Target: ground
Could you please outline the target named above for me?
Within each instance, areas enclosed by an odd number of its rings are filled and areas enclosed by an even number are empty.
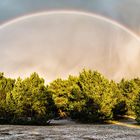
[[[87,124],[79,124],[69,121],[65,120],[59,121],[52,121],[53,124],[49,126],[31,126],[11,125],[0,125],[0,140],[139,140],[140,138],[140,127],[136,125],[134,120],[133,119],[129,119],[126,121],[120,121],[114,122],[116,121],[112,122],[117,124],[91,124],[93,125]]]

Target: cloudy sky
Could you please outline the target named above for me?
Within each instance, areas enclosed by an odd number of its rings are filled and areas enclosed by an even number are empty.
[[[29,75],[32,72],[36,71],[44,77],[46,76],[48,81],[52,80],[58,77],[65,77],[69,74],[75,74],[85,67],[97,70],[101,72],[110,79],[119,80],[123,77],[132,77],[140,76],[140,65],[138,61],[140,58],[140,42],[139,38],[140,32],[140,0],[2,0],[0,4],[0,71],[4,71],[6,75],[13,77]],[[49,12],[52,11],[72,11],[67,13],[64,12],[60,13],[55,12],[49,15],[45,12]],[[6,24],[18,18],[22,17],[22,16],[26,17],[11,24]],[[40,14],[36,16],[27,16],[29,15],[33,15],[44,12],[46,13]]]
[[[0,22],[1,24],[8,21],[21,16],[28,14],[35,13],[43,11],[56,10],[60,10],[64,9],[68,10],[76,10],[92,12],[97,14],[102,15],[117,21],[126,26],[138,34],[140,34],[140,15],[139,17],[140,11],[140,1],[138,0],[2,0],[0,3]]]

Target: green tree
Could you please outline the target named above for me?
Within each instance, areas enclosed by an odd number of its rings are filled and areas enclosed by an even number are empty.
[[[121,116],[125,115],[128,110],[126,104],[125,99],[123,95],[120,90],[119,85],[119,84],[113,81],[111,81],[110,84],[112,91],[113,95],[114,93],[114,98],[112,98],[116,100],[116,104],[115,102],[114,106],[112,110],[114,119],[115,118],[117,118]]]
[[[135,110],[134,102],[137,95],[139,91],[139,88],[138,83],[137,85],[134,79],[128,80],[126,80],[122,79],[118,86],[119,86],[119,87],[121,93],[122,99],[124,106],[122,107],[125,107],[127,111],[126,114],[130,115],[134,115],[134,108]]]
[[[57,106],[58,116],[63,117],[72,117],[72,115],[74,112],[74,110],[81,110],[82,106],[82,105],[85,101],[85,100],[81,93],[80,88],[78,84],[78,78],[74,76],[72,76],[70,75],[67,80],[57,79],[50,84],[49,86],[50,92],[51,90],[53,94],[53,98],[56,105]]]
[[[134,109],[136,117],[136,120],[139,124],[140,122],[140,90],[135,99],[135,104],[134,102],[135,109]]]
[[[6,119],[8,119],[10,115],[9,112],[9,111],[6,101],[7,94],[13,89],[15,81],[16,80],[4,77],[4,73],[0,73],[0,117],[4,119],[8,118]]]
[[[65,117],[67,116],[68,106],[68,96],[69,92],[67,90],[68,86],[67,88],[67,81],[65,80],[59,79],[54,80],[51,84],[50,82],[49,89],[52,93],[53,94],[53,98],[54,102],[57,107],[58,113],[60,117]]]
[[[137,94],[135,99],[134,100],[134,111],[136,116],[136,120],[139,124],[140,122],[140,78],[135,78],[134,81],[136,84],[138,88],[138,94]]]
[[[110,83],[106,78],[96,71],[86,70],[85,69],[80,73],[79,78],[79,83],[78,83],[82,93],[85,98],[85,104],[82,108],[81,112],[80,113],[81,117],[83,116],[84,120],[88,122],[93,122],[107,119],[112,118],[113,114],[112,113],[112,109],[116,101],[116,100],[111,88]],[[81,114],[82,111],[82,116]]]
[[[15,116],[16,118],[20,118],[24,117],[25,118],[29,117],[32,119],[30,120],[45,121],[51,118],[52,116],[53,110],[50,109],[52,109],[54,105],[53,103],[51,94],[48,92],[48,88],[44,85],[44,79],[40,78],[37,73],[33,73],[30,77],[23,80],[19,78],[17,80],[14,87],[9,96],[9,104],[15,109],[13,109],[15,112]],[[51,103],[53,104],[50,104]]]

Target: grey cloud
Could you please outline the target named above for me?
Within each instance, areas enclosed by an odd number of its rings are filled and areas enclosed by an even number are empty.
[[[139,17],[140,1],[138,0],[2,0],[0,4],[0,23],[3,23],[14,18],[24,15],[32,13],[35,13],[43,11],[52,10],[66,9],[69,10],[77,10],[91,12],[101,15],[105,16],[108,18],[115,20],[120,23],[134,31],[135,33],[140,34],[140,15]]]
[[[123,29],[111,23],[105,21],[98,18],[93,18],[81,15],[67,14],[56,14],[49,16],[41,16],[23,20],[19,22],[13,24],[1,29],[0,34],[0,46],[4,46],[0,53],[1,58],[0,59],[0,71],[4,71],[7,75],[14,76],[25,76],[34,71],[39,72],[42,76],[47,76],[47,80],[51,80],[57,77],[61,77],[65,78],[69,74],[75,74],[79,71],[84,67],[93,69],[98,70],[104,74],[109,78],[113,79],[118,80],[124,77],[130,78],[131,77],[140,75],[140,64],[136,61],[140,59],[140,42],[132,35],[127,32]]]

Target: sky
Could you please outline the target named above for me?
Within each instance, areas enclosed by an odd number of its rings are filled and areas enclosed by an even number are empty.
[[[140,18],[139,14],[140,10],[140,0],[23,0],[4,0],[0,2],[0,71],[4,71],[6,75],[13,77],[29,75],[32,72],[36,71],[44,77],[46,76],[47,82],[59,77],[65,78],[69,74],[77,74],[82,68],[86,67],[97,70],[101,72],[110,79],[119,80],[123,77],[132,77],[140,76],[140,64],[136,61],[140,59],[140,41],[139,37],[140,33]],[[25,18],[17,21],[13,23],[11,21],[24,16]],[[59,11],[63,11],[59,13],[55,12],[52,14],[48,15],[47,12]],[[44,15],[29,16],[44,12]],[[65,13],[64,11],[69,11],[71,13]],[[12,23],[8,25],[7,23]]]
[[[109,18],[115,20],[120,23],[134,31],[136,33],[140,35],[140,15],[139,17],[140,1],[138,0],[2,0],[0,3],[0,22],[1,24],[18,17],[29,14],[44,11],[68,9],[71,10],[76,10],[92,12]]]

